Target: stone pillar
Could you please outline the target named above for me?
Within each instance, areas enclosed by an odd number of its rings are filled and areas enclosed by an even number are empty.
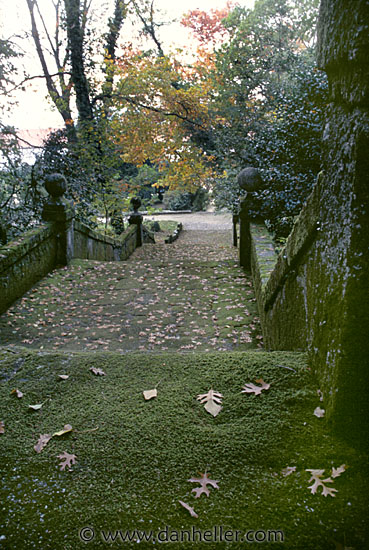
[[[245,198],[241,201],[239,218],[240,226],[240,237],[239,252],[240,264],[244,269],[250,271],[251,269],[251,245],[250,222],[249,208],[250,204],[250,197],[252,193],[261,189],[262,185],[262,179],[257,169],[252,167],[245,167],[239,174],[237,179],[239,187],[246,192]]]
[[[143,216],[138,211],[142,203],[139,197],[135,197],[130,200],[133,209],[133,213],[129,216],[128,221],[130,225],[137,225],[137,238],[136,245],[137,247],[142,246],[143,240],[143,232],[142,228]]]
[[[315,293],[313,306],[316,320],[310,351],[310,359],[323,393],[327,416],[337,432],[356,445],[369,444],[369,211],[369,2],[365,0],[321,0],[318,30],[318,64],[327,73],[329,81],[330,101],[323,137],[323,161],[324,179],[321,191],[321,231],[325,235],[315,263],[319,272],[319,287]]]
[[[43,206],[42,219],[47,222],[54,225],[57,237],[57,252],[56,263],[59,265],[67,265],[73,257],[74,247],[74,233],[73,229],[74,213],[73,207],[62,198],[67,188],[67,183],[65,177],[60,174],[49,174],[45,180],[45,187],[50,196],[48,200]]]

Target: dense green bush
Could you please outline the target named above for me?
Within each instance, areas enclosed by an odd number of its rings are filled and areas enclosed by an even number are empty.
[[[178,210],[190,210],[192,205],[192,200],[191,193],[178,190],[171,190],[165,192],[163,196],[163,205],[165,209],[177,211]]]

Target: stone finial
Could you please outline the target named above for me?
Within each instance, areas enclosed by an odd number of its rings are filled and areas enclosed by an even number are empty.
[[[44,185],[49,195],[49,198],[43,206],[42,215],[42,220],[49,222],[65,222],[72,219],[74,216],[74,207],[62,198],[67,188],[67,182],[65,177],[59,173],[54,173],[46,176]]]
[[[141,204],[141,199],[138,197],[133,197],[130,202],[132,206],[133,210],[133,212],[129,217],[128,222],[129,220],[129,224],[141,224],[143,220],[143,216],[138,211],[142,203]]]
[[[136,246],[138,247],[142,245],[143,239],[143,235],[142,226],[143,218],[142,214],[137,211],[141,205],[141,199],[138,197],[133,197],[130,202],[133,208],[133,213],[129,216],[128,221],[130,225],[137,225],[137,237]]]
[[[243,169],[239,174],[237,178],[237,181],[240,188],[248,192],[252,192],[257,191],[261,189],[263,185],[263,181],[257,169],[250,166]]]
[[[67,189],[67,183],[66,179],[62,174],[58,173],[53,173],[46,176],[44,185],[50,197],[48,202],[52,204],[62,204],[61,198],[64,194]]]

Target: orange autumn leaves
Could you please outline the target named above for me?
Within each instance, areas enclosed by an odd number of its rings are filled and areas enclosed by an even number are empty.
[[[162,176],[157,185],[167,185],[173,188],[179,187],[191,190],[203,183],[213,175],[210,156],[205,154],[203,150],[191,140],[191,134],[198,132],[208,132],[210,125],[208,106],[209,83],[202,79],[190,77],[189,70],[173,58],[165,57],[157,57],[133,50],[128,45],[115,70],[117,81],[114,97],[114,112],[110,124],[111,138],[124,161],[140,166],[149,160],[159,166]]]

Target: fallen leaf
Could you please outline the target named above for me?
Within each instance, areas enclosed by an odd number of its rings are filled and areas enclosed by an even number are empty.
[[[3,421],[0,421],[0,434],[3,434],[5,431],[5,426]]]
[[[42,408],[43,404],[42,402],[41,404],[29,405],[29,409],[30,408],[33,410],[38,410]]]
[[[143,393],[145,400],[149,400],[153,398],[157,397],[157,389],[152,389],[154,390],[149,390],[143,391]]]
[[[263,390],[267,390],[270,388],[270,384],[264,382],[262,378],[254,380],[259,384],[261,384],[261,386],[256,386],[255,384],[251,383],[245,384],[244,388],[241,391],[241,393],[254,393],[254,395],[260,395]]]
[[[332,472],[331,477],[334,478],[339,477],[347,468],[348,467],[344,464],[343,464],[337,468],[332,467]]]
[[[11,395],[13,394],[17,396],[18,398],[22,398],[23,397],[23,393],[18,389],[16,388],[11,391]]]
[[[320,418],[324,416],[325,414],[325,410],[320,408],[321,407],[316,407],[316,409],[315,409],[313,414],[317,417]]]
[[[91,367],[90,370],[96,375],[104,376],[107,374],[100,368]]]
[[[59,378],[63,380],[65,380],[69,378],[69,375],[58,375]]]
[[[296,471],[296,467],[286,467],[281,471],[282,475],[286,477],[287,476],[291,474]]]
[[[34,446],[34,450],[39,454],[53,436],[50,434],[40,434],[40,437],[36,445]]]
[[[312,495],[316,493],[319,487],[322,487],[322,495],[326,497],[327,495],[334,497],[334,493],[338,491],[334,488],[328,487],[324,484],[329,483],[333,483],[333,480],[331,478],[321,479],[323,475],[325,470],[319,470],[307,469],[306,471],[311,472],[311,477],[309,482],[313,481],[314,483],[308,487],[311,491]]]
[[[65,450],[64,452],[56,457],[61,459],[60,466],[60,470],[64,470],[67,465],[69,469],[71,469],[73,463],[74,465],[76,460],[76,455],[67,453]]]
[[[200,478],[191,478],[187,481],[194,483],[199,483],[200,487],[191,490],[195,493],[195,498],[199,498],[203,493],[207,495],[208,497],[210,493],[208,488],[207,487],[208,484],[212,486],[213,488],[218,489],[219,489],[218,482],[218,480],[213,480],[209,478],[207,473],[203,474],[202,473]]]
[[[53,433],[51,437],[57,436],[61,436],[73,430],[72,426],[68,424],[66,424],[63,429],[57,432]]]
[[[217,416],[222,409],[222,407],[220,404],[223,397],[221,393],[213,391],[211,388],[208,393],[204,394],[198,394],[197,399],[202,403],[206,403],[204,407],[206,411],[210,413],[213,417]]]
[[[185,509],[189,511],[190,515],[193,517],[198,518],[198,516],[192,507],[186,503],[180,500],[179,501],[179,502]]]

